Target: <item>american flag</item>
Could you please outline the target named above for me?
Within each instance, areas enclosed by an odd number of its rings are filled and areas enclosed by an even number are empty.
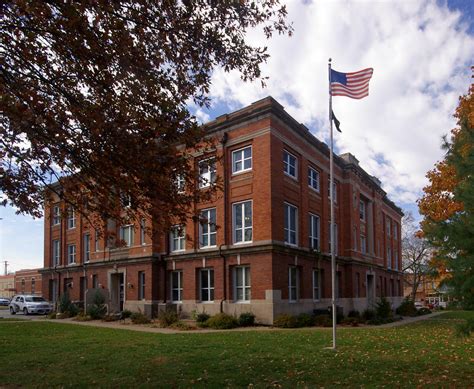
[[[331,80],[331,96],[344,96],[355,99],[361,99],[369,95],[369,82],[373,73],[373,68],[368,68],[360,71],[348,73],[342,73],[331,69],[330,82]]]

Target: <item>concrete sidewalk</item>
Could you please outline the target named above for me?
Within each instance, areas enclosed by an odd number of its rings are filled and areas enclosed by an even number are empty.
[[[242,332],[257,331],[262,332],[273,331],[306,330],[331,330],[331,327],[310,327],[286,329],[267,326],[245,327],[241,327],[229,330],[202,329],[198,328],[194,330],[182,331],[166,328],[157,328],[145,325],[137,325],[127,322],[119,322],[85,321],[76,321],[72,319],[56,319],[54,320],[42,318],[35,318],[34,321],[60,323],[85,326],[103,328],[126,330],[130,330],[139,332],[143,332],[163,334],[197,334],[227,332]],[[431,314],[415,317],[405,317],[403,320],[391,323],[375,326],[364,325],[356,327],[348,326],[337,326],[338,330],[352,329],[387,328],[396,327],[406,325],[420,321],[430,319],[445,313],[443,312],[436,312]],[[21,322],[32,321],[25,317],[15,322]],[[12,321],[4,321],[7,323]]]

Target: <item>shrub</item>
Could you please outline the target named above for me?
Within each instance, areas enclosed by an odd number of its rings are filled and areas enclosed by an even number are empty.
[[[85,314],[84,312],[80,312],[74,319],[76,321],[88,321],[92,320],[90,316]]]
[[[92,319],[97,320],[103,318],[106,312],[107,308],[105,304],[105,299],[103,295],[98,291],[97,290],[95,294],[94,293],[93,304],[87,308],[87,313]]]
[[[349,325],[355,327],[359,326],[360,320],[358,317],[346,317],[348,318],[344,318],[341,322],[341,324],[345,325]]]
[[[132,314],[133,313],[129,310],[124,310],[121,312],[122,318],[123,319],[130,318]]]
[[[361,315],[360,315],[359,311],[355,310],[350,310],[348,314],[348,318],[360,318]]]
[[[195,319],[198,324],[201,323],[205,323],[211,316],[208,314],[204,312],[203,312],[195,315]]]
[[[59,302],[59,309],[60,313],[64,314],[65,317],[72,317],[77,316],[78,312],[79,314],[79,309],[76,305],[71,302],[69,296],[68,292],[65,292],[65,293],[61,295]]]
[[[298,328],[299,327],[309,327],[314,325],[314,318],[312,315],[305,313],[300,313],[296,318]]]
[[[214,329],[229,329],[238,327],[238,320],[233,316],[224,313],[220,313],[214,316],[213,316],[206,321],[207,326]]]
[[[177,321],[169,326],[170,329],[173,329],[183,331],[195,330],[195,327],[192,326],[185,322],[181,321]]]
[[[331,327],[332,325],[332,319],[330,315],[319,315],[314,317],[314,325],[320,327]]]
[[[105,315],[102,319],[102,321],[107,322],[112,322],[120,320],[118,315],[110,314],[109,315]]]
[[[418,310],[417,309],[416,315],[418,316],[427,315],[425,314],[430,314],[432,311],[429,309],[425,307],[423,307]]]
[[[133,324],[149,324],[151,321],[147,316],[140,312],[133,312],[130,317],[132,321]]]
[[[179,317],[177,312],[176,311],[176,310],[171,309],[167,309],[159,312],[158,317],[158,319],[162,327],[167,327],[179,321]]]
[[[375,310],[367,309],[362,313],[362,317],[364,321],[369,321],[375,318],[376,314]]]
[[[414,301],[408,297],[403,300],[403,301],[400,306],[396,309],[396,313],[403,316],[416,316],[417,312],[416,308],[415,307]]]
[[[381,297],[380,301],[376,304],[376,315],[378,318],[385,319],[392,318],[393,314],[390,302],[384,297]]]
[[[298,326],[298,322],[296,317],[288,314],[282,314],[277,317],[274,321],[273,326],[281,328],[295,328]]]
[[[458,324],[457,325],[455,329],[456,336],[461,338],[465,338],[470,337],[471,333],[474,332],[474,319],[468,319],[466,322]]]
[[[255,316],[253,313],[249,312],[243,312],[245,313],[241,313],[238,320],[239,324],[239,326],[245,327],[248,326],[253,326],[255,323]]]
[[[47,315],[48,319],[56,319],[57,317],[57,312],[53,311],[51,312]]]

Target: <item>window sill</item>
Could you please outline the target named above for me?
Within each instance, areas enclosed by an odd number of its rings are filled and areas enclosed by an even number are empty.
[[[252,172],[253,169],[251,168],[243,170],[242,170],[235,172],[233,170],[232,174],[232,177],[247,173]]]
[[[317,189],[313,187],[310,185],[308,185],[308,188],[313,192],[318,195],[320,195],[320,189]]]
[[[249,300],[236,300],[238,301],[234,301],[234,303],[239,304],[250,304],[251,301]]]
[[[250,245],[254,242],[252,241],[244,241],[242,242],[237,242],[233,243],[232,247],[233,246],[239,246]]]
[[[298,182],[298,178],[297,176],[293,176],[290,174],[284,171],[284,175],[296,181],[297,182]]]

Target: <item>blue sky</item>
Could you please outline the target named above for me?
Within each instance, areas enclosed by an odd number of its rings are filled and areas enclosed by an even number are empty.
[[[440,148],[442,135],[448,132],[455,124],[452,115],[457,104],[458,96],[467,92],[471,80],[470,65],[474,64],[474,2],[456,0],[442,1],[302,1],[287,1],[289,20],[293,21],[295,32],[292,38],[277,36],[266,42],[260,30],[250,31],[249,36],[251,43],[268,46],[271,57],[262,70],[265,75],[270,77],[266,89],[261,90],[260,83],[243,83],[235,72],[226,73],[218,68],[213,75],[213,84],[210,92],[213,102],[210,110],[192,108],[199,120],[204,122],[222,114],[240,108],[268,95],[275,97],[295,119],[303,123],[320,139],[327,140],[328,132],[327,59],[333,57],[333,68],[342,72],[359,70],[368,67],[374,68],[369,97],[359,101],[340,97],[334,99],[334,109],[344,132],[336,135],[336,151],[341,152],[352,152],[368,172],[378,177],[391,199],[406,210],[416,212],[416,201],[426,183],[425,174],[443,155]],[[13,208],[0,208],[0,261],[8,260],[11,270],[43,266],[43,221],[16,215]]]

